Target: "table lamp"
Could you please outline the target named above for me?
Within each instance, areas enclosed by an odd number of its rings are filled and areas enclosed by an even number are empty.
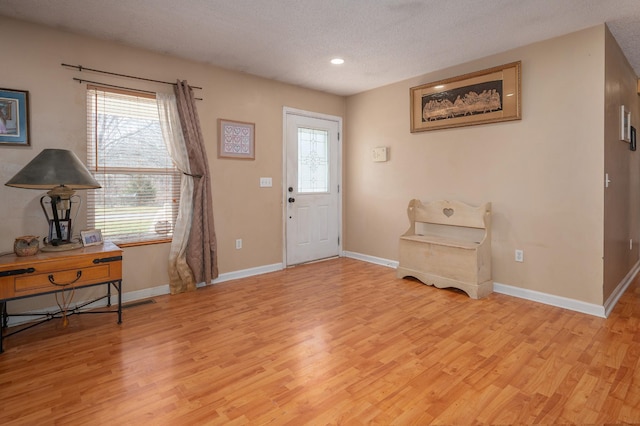
[[[40,198],[40,203],[49,225],[49,237],[46,241],[42,251],[58,251],[69,250],[82,247],[82,243],[78,241],[72,241],[71,219],[72,205],[76,205],[76,215],[81,201],[79,196],[75,195],[75,190],[82,189],[95,189],[101,187],[86,167],[74,153],[68,150],[58,149],[45,149],[4,185],[12,187],[42,190],[48,190],[47,195]],[[49,203],[50,213],[46,210]],[[47,196],[50,201],[46,201]]]

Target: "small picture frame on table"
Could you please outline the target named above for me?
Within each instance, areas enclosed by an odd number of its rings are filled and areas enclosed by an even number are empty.
[[[55,220],[49,220],[49,226],[48,241],[50,242],[52,241],[69,242],[71,239],[70,231],[71,227],[71,219],[62,219],[58,221],[60,225],[60,234],[59,236],[56,229]]]
[[[99,245],[103,244],[103,240],[101,231],[97,229],[92,229],[90,230],[85,230],[81,231],[81,238],[83,246],[87,247],[88,246],[92,246]]]

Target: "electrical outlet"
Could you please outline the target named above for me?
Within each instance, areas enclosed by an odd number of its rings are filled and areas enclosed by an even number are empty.
[[[518,262],[523,262],[524,260],[524,255],[523,250],[516,249],[515,252],[515,261]]]
[[[242,249],[242,239],[236,239],[235,246],[236,249]]]

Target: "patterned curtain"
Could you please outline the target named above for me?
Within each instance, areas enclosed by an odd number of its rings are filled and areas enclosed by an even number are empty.
[[[197,282],[203,282],[208,285],[218,276],[217,257],[217,245],[214,225],[212,201],[211,180],[205,147],[192,89],[188,85],[186,81],[178,81],[174,88],[183,135],[188,155],[191,174],[194,178],[193,183],[193,207],[192,222],[186,249],[186,259]]]
[[[170,294],[175,294],[196,289],[196,283],[193,273],[186,260],[187,245],[191,228],[193,209],[193,189],[194,185],[190,167],[188,154],[184,139],[176,102],[176,95],[158,93],[156,96],[163,137],[169,153],[175,165],[182,174],[181,179],[179,209],[176,222],[173,231],[173,235],[169,257],[169,265],[168,270],[170,282]]]

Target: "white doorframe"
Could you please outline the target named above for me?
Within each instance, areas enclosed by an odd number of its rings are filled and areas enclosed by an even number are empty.
[[[283,158],[282,181],[281,190],[282,222],[282,257],[284,266],[288,268],[287,259],[287,240],[286,236],[287,222],[287,203],[284,202],[287,198],[287,133],[286,129],[287,125],[287,115],[295,115],[338,122],[338,132],[339,136],[338,145],[338,160],[337,169],[339,186],[338,203],[338,228],[339,238],[338,251],[341,258],[344,254],[343,251],[342,218],[343,220],[342,201],[343,188],[342,175],[343,134],[342,122],[343,123],[342,117],[319,113],[288,107],[283,107],[283,122],[282,126],[283,138],[283,148],[282,152]]]

